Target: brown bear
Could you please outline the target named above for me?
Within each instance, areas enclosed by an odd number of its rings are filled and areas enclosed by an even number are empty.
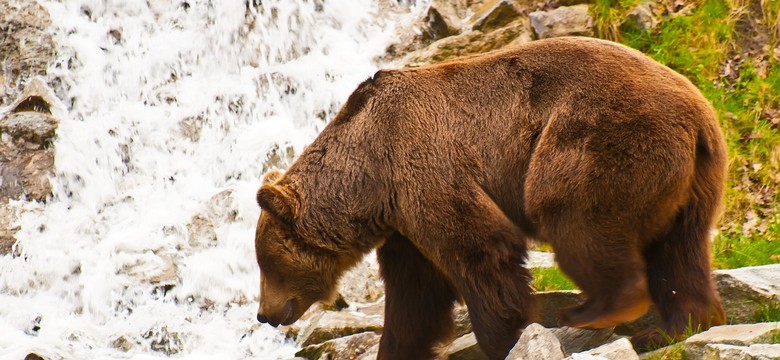
[[[552,244],[559,266],[581,289],[587,301],[562,313],[563,325],[601,329],[638,318],[654,303],[662,318],[660,326],[633,336],[635,347],[678,339],[688,326],[699,330],[726,321],[710,275],[710,238],[724,189],[727,160],[723,137],[713,108],[687,79],[635,50],[610,42],[586,38],[559,38],[532,42],[523,46],[419,68],[380,71],[359,85],[332,121],[285,172],[267,173],[256,199],[263,210],[258,221],[255,244],[262,279],[258,320],[274,325],[294,323],[310,305],[333,295],[339,276],[375,248],[386,290],[385,324],[379,351],[379,359],[431,359],[453,334],[452,307],[457,300],[466,302],[478,343],[491,360],[504,358],[534,314],[530,271],[524,267],[530,238]]]

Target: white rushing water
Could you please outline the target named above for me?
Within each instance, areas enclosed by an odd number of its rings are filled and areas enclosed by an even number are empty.
[[[376,61],[396,38],[396,27],[419,18],[424,4],[409,7],[392,0],[249,0],[250,7],[242,0],[38,0],[50,13],[59,56],[48,75],[64,111],[55,142],[54,197],[45,204],[12,203],[22,214],[16,254],[0,257],[0,358],[19,359],[33,351],[48,359],[159,358],[172,354],[182,358],[244,359],[292,358],[295,348],[276,330],[255,321],[259,273],[254,259],[253,228],[260,211],[253,198],[274,148],[285,166],[289,147],[295,155],[320,131],[357,84],[385,64]]]

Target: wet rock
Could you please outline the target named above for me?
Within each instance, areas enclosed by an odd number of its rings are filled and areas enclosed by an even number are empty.
[[[720,344],[711,344],[705,346],[703,360],[759,360],[780,359],[780,344],[756,344],[748,346],[740,346]]]
[[[377,301],[384,293],[384,286],[379,276],[379,271],[375,253],[372,253],[343,275],[339,283],[338,289],[339,293],[343,296],[347,303],[372,303]]]
[[[213,247],[217,245],[217,236],[213,224],[209,219],[202,215],[199,214],[192,217],[190,221],[186,226],[188,235],[188,244],[193,248],[200,248]]]
[[[531,41],[531,33],[530,24],[528,19],[522,18],[502,28],[488,33],[484,33],[478,30],[455,36],[448,37],[435,42],[423,49],[410,53],[404,58],[403,62],[412,67],[436,63],[459,57],[486,52],[492,50],[524,43]]]
[[[148,332],[146,338],[151,338],[151,342],[150,346],[151,350],[162,353],[168,356],[174,355],[180,352],[184,349],[183,343],[178,332],[171,332],[164,325],[158,332]]]
[[[380,336],[372,332],[365,332],[363,333],[347,336],[332,340],[319,344],[305,347],[294,355],[296,356],[311,360],[327,359],[328,360],[350,360],[358,358],[372,350],[377,346],[380,340]],[[376,354],[372,354],[371,358],[375,358]]]
[[[455,339],[447,350],[447,360],[488,360],[487,356],[482,351],[479,347],[475,336],[473,333],[469,333]]]
[[[588,351],[587,352],[572,354],[572,356],[566,359],[579,360],[591,359],[610,360],[638,360],[639,357],[633,348],[630,341],[626,338],[621,338],[621,339]]]
[[[537,11],[533,12],[529,15],[532,28],[538,39],[550,38],[564,36],[593,36],[593,19],[589,13],[589,6],[584,4],[569,7],[563,6],[550,11]]]
[[[522,14],[521,10],[516,7],[514,1],[510,0],[489,0],[476,9],[471,19],[472,29],[487,32],[501,28],[520,18]]]
[[[446,0],[432,0],[430,8],[439,14],[449,30],[454,33],[459,33],[464,25],[464,21],[469,13],[469,7],[472,2],[470,1],[458,0],[454,1]]]
[[[215,223],[231,222],[235,222],[238,217],[237,205],[235,199],[234,192],[231,188],[220,192],[212,196],[208,202],[206,214],[211,221]]]
[[[24,360],[45,360],[45,358],[35,353],[29,353],[29,354],[25,356]]]
[[[265,173],[272,169],[286,169],[292,162],[295,157],[295,152],[292,146],[289,145],[283,146],[283,150],[278,144],[275,144],[269,151],[267,154],[267,158],[262,167],[262,172]]]
[[[0,143],[0,201],[6,201],[10,199],[24,199],[38,201],[45,201],[51,194],[51,186],[49,179],[53,174],[54,157],[52,150],[38,149],[37,145],[28,146],[23,140],[14,142],[3,139]]]
[[[506,358],[508,360],[523,360],[538,359],[559,360],[564,358],[564,353],[560,342],[552,331],[538,324],[534,323],[527,326],[517,342]]]
[[[19,226],[15,225],[16,220],[18,219],[18,215],[10,207],[3,204],[0,208],[0,256],[8,254],[13,251],[13,246],[16,242],[15,234],[19,230]]]
[[[11,0],[0,2],[0,77],[3,81],[0,85],[0,106],[6,105],[19,95],[24,85],[32,78],[36,76],[45,75],[50,63],[54,61],[56,54],[56,47],[51,35],[45,30],[51,25],[51,19],[46,9],[35,1],[26,1]]]
[[[133,349],[134,348],[134,344],[124,336],[121,336],[112,341],[111,346],[114,348],[119,350],[123,352],[127,352]]]
[[[24,112],[12,113],[5,117],[0,124],[0,133],[5,133],[16,139],[21,139],[28,143],[38,145],[39,150],[50,143],[55,134],[55,131],[58,125],[58,121],[48,114],[39,112],[27,111]]]
[[[729,323],[749,323],[760,319],[761,312],[769,308],[780,308],[780,264],[768,265],[727,270],[718,270],[714,272],[714,277]]]
[[[306,329],[300,339],[302,346],[307,346],[322,343],[330,340],[355,334],[370,332],[373,333],[380,333],[383,327],[383,319],[376,317],[365,316],[357,313],[341,311],[337,312],[330,311],[326,311],[313,318],[310,324]]]
[[[714,327],[704,332],[695,335],[689,338],[685,342],[685,353],[688,359],[701,359],[704,357],[705,347],[711,344],[722,344],[742,346],[749,346],[755,344],[763,344],[777,341],[780,336],[780,322],[774,322],[770,323],[746,324],[720,326]]]

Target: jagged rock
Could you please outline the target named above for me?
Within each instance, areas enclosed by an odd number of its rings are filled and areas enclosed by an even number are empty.
[[[46,9],[35,1],[1,1],[0,6],[0,74],[3,81],[0,85],[0,106],[5,105],[18,96],[25,83],[35,76],[45,75],[50,64],[56,56],[56,47],[52,37],[46,30],[51,25],[51,19]]]
[[[566,359],[579,360],[591,359],[612,360],[638,360],[639,357],[633,348],[630,341],[626,338],[622,338],[586,352],[574,354]]]
[[[646,32],[651,30],[657,26],[659,22],[655,17],[653,12],[649,3],[644,3],[636,6],[628,13],[621,25],[621,30],[624,32],[631,31]]]
[[[780,264],[767,265],[728,270],[718,270],[713,273],[729,323],[748,323],[759,320],[761,311],[765,311],[769,307],[780,308]]]
[[[272,169],[286,169],[292,162],[295,156],[295,152],[292,146],[286,145],[283,152],[277,143],[268,151],[266,160],[263,164],[262,170],[263,174]]]
[[[368,332],[377,333],[381,332],[383,325],[383,319],[376,317],[365,316],[357,313],[341,311],[336,312],[332,311],[326,311],[313,318],[310,324],[304,332],[300,341],[303,347],[350,335]]]
[[[374,348],[379,342],[380,336],[372,332],[362,333],[351,335],[332,340],[319,344],[305,347],[294,355],[296,356],[311,360],[327,359],[328,360],[350,360],[355,359],[365,354]],[[375,353],[372,358],[376,358]]]
[[[384,293],[383,283],[380,278],[378,272],[378,265],[376,261],[376,254],[373,252],[342,276],[338,287],[338,291],[348,303],[372,303],[377,301]]]
[[[447,360],[487,360],[487,356],[482,352],[477,343],[476,337],[472,332],[459,337],[451,344],[447,350]]]
[[[711,344],[705,346],[703,360],[761,360],[780,359],[780,344],[756,344],[748,346],[740,346],[720,344]]]
[[[408,66],[419,66],[441,62],[450,59],[468,55],[481,53],[500,48],[525,43],[531,41],[531,32],[529,20],[521,18],[500,29],[486,33],[479,31],[474,31],[459,35],[445,38],[435,42],[423,49],[408,54],[403,61]]]
[[[455,25],[454,21],[448,17],[446,18],[438,9],[438,8],[432,5],[429,9],[424,20],[425,24],[423,29],[422,40],[424,42],[429,42],[441,39],[458,33],[460,25]]]
[[[774,322],[770,323],[746,324],[720,326],[714,327],[706,331],[692,336],[685,341],[685,351],[687,358],[692,360],[703,358],[706,346],[712,344],[722,344],[744,346],[749,346],[755,344],[769,343],[780,338],[780,322]]]
[[[48,114],[40,112],[26,111],[25,112],[11,113],[0,122],[0,133],[5,133],[16,139],[22,139],[27,143],[36,144],[41,149],[51,141],[58,125],[58,121]]]
[[[212,196],[208,202],[208,208],[206,212],[207,216],[215,223],[231,222],[235,222],[238,217],[237,205],[235,200],[234,191],[231,189],[227,189]]]
[[[611,328],[596,330],[584,329],[568,327],[562,327],[560,328],[551,328],[552,332],[560,342],[564,352],[569,354],[581,352],[601,346],[615,340],[615,336]]]
[[[531,25],[538,39],[550,38],[564,36],[593,36],[593,19],[589,13],[589,6],[584,4],[569,7],[563,6],[550,11],[536,11],[529,14]]]
[[[11,199],[25,199],[39,201],[45,201],[51,194],[51,185],[48,179],[54,175],[54,160],[53,151],[48,147],[55,133],[58,122],[51,114],[63,114],[60,103],[42,80],[36,78],[31,80],[20,97],[0,114],[0,201]]]
[[[214,229],[213,223],[207,218],[200,214],[192,217],[189,223],[186,225],[188,234],[188,244],[193,248],[213,247],[217,245],[217,235]]]
[[[519,18],[523,14],[515,5],[514,1],[510,0],[488,0],[475,10],[475,12],[470,20],[473,30],[478,30],[484,32],[488,32],[505,26]]]
[[[127,352],[134,348],[134,344],[124,336],[121,336],[112,341],[111,346],[114,348],[119,350],[123,352]]]
[[[455,325],[455,338],[460,337],[472,331],[472,326],[471,324],[467,306],[463,305],[456,305],[454,309],[453,314]]]
[[[178,283],[177,266],[172,257],[166,254],[160,255],[156,255],[153,261],[138,261],[134,263],[130,263],[123,265],[119,272],[130,276],[134,278],[141,279],[148,282],[159,285],[174,285]]]
[[[560,342],[552,331],[538,324],[534,323],[527,326],[523,332],[519,339],[506,358],[508,360],[525,360],[538,359],[559,360],[564,358],[564,353]]]
[[[51,195],[51,186],[49,179],[53,174],[54,157],[51,150],[39,149],[37,145],[26,147],[24,141],[14,143],[10,141],[0,140],[0,201],[7,201],[7,199],[25,199],[39,201],[44,201]]]
[[[165,325],[158,331],[150,331],[146,334],[145,338],[151,338],[151,342],[150,347],[152,351],[160,352],[168,356],[174,355],[180,352],[184,349],[183,341],[182,341],[178,332],[170,332]]]
[[[474,1],[456,0],[458,1],[442,0],[432,0],[430,8],[435,10],[441,16],[443,21],[446,23],[448,28],[456,33],[460,32],[464,25],[464,20],[468,15],[469,11],[469,7]]]

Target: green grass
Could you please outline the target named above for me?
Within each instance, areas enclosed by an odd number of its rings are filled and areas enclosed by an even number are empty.
[[[714,245],[714,267],[728,268],[775,263],[780,263],[780,162],[780,124],[773,124],[767,111],[780,109],[780,56],[772,54],[772,49],[779,44],[780,30],[780,1],[760,0],[697,0],[684,2],[691,7],[655,9],[662,14],[660,25],[650,32],[627,29],[621,29],[620,25],[628,12],[642,0],[596,0],[593,12],[598,35],[603,38],[620,41],[643,52],[689,78],[711,102],[717,111],[728,144],[729,156],[729,169],[723,216],[719,223],[719,232]],[[748,53],[752,37],[741,33],[739,24],[747,19],[749,14],[763,26],[768,37],[767,49],[761,49]]]
[[[780,306],[774,303],[762,305],[760,309],[756,312],[755,317],[755,322],[780,322]],[[780,332],[776,335],[780,337]]]
[[[576,285],[557,267],[551,267],[549,268],[533,268],[532,271],[534,278],[533,286],[536,291],[569,290],[573,290],[577,289]]]

